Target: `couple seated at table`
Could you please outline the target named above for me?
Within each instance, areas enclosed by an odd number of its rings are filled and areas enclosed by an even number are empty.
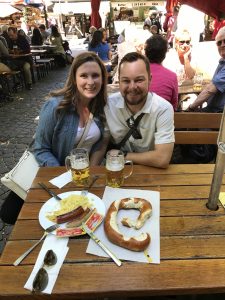
[[[110,138],[113,143],[119,144],[126,136],[126,140],[120,149],[124,151],[126,159],[132,160],[136,164],[140,164],[164,168],[168,167],[172,153],[174,142],[173,107],[169,102],[153,93],[149,93],[148,89],[151,78],[148,59],[144,56],[135,52],[127,54],[121,61],[119,67],[120,91],[110,96],[107,103],[106,87],[107,83],[107,76],[105,67],[101,59],[94,52],[83,52],[74,59],[66,83],[62,89],[51,93],[53,98],[46,102],[42,108],[34,146],[34,155],[41,166],[57,166],[65,164],[65,158],[79,143],[89,122],[90,127],[82,145],[90,154],[90,165],[97,165],[102,163]],[[93,119],[89,118],[93,113]]]

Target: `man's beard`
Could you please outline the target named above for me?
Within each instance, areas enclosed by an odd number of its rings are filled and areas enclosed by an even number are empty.
[[[146,101],[148,93],[146,95],[142,95],[144,96],[140,98],[139,99],[130,101],[126,96],[126,94],[124,97],[125,103],[130,106],[134,106],[139,105],[142,103],[144,104]]]

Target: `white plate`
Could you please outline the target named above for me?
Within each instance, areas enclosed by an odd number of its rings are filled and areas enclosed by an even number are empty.
[[[56,210],[60,208],[60,200],[57,200],[53,197],[46,202],[44,204],[41,208],[39,214],[39,221],[41,226],[45,229],[50,226],[55,224],[55,223],[49,220],[46,216],[49,212]],[[95,195],[91,193],[88,193],[87,196],[89,199],[93,204],[93,208],[96,208],[97,212],[103,216],[104,218],[106,211],[106,209],[104,203],[100,198]],[[77,195],[81,195],[81,191],[69,191],[71,192],[67,192],[57,195],[59,196],[63,199],[73,194]],[[60,224],[60,228],[66,228],[66,223],[62,223],[64,224]],[[51,233],[56,234],[56,230]]]

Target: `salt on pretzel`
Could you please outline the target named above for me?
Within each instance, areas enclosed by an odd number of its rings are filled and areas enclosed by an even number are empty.
[[[124,218],[122,221],[122,224],[129,227],[133,227],[136,229],[140,229],[151,215],[152,211],[152,206],[150,202],[144,199],[138,198],[124,198],[126,199],[118,200],[114,201],[110,206],[108,210],[105,218],[104,225],[105,232],[109,240],[113,243],[127,249],[135,251],[143,251],[147,248],[150,243],[151,239],[149,233],[142,233],[138,236],[128,237],[122,234],[119,230],[117,223],[117,214],[120,209],[137,209],[140,211],[140,215],[138,216],[137,221],[133,221],[128,218]]]

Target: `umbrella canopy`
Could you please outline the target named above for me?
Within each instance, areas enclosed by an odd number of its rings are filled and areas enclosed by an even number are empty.
[[[208,15],[218,19],[223,18],[225,17],[225,1],[219,0],[180,0],[179,2],[182,4],[186,4],[195,8],[203,12]],[[171,0],[170,1],[166,0],[169,2],[171,2]]]
[[[19,12],[20,12],[19,10],[6,3],[2,3],[1,5],[0,14],[0,18],[3,18],[8,16],[14,13]]]

